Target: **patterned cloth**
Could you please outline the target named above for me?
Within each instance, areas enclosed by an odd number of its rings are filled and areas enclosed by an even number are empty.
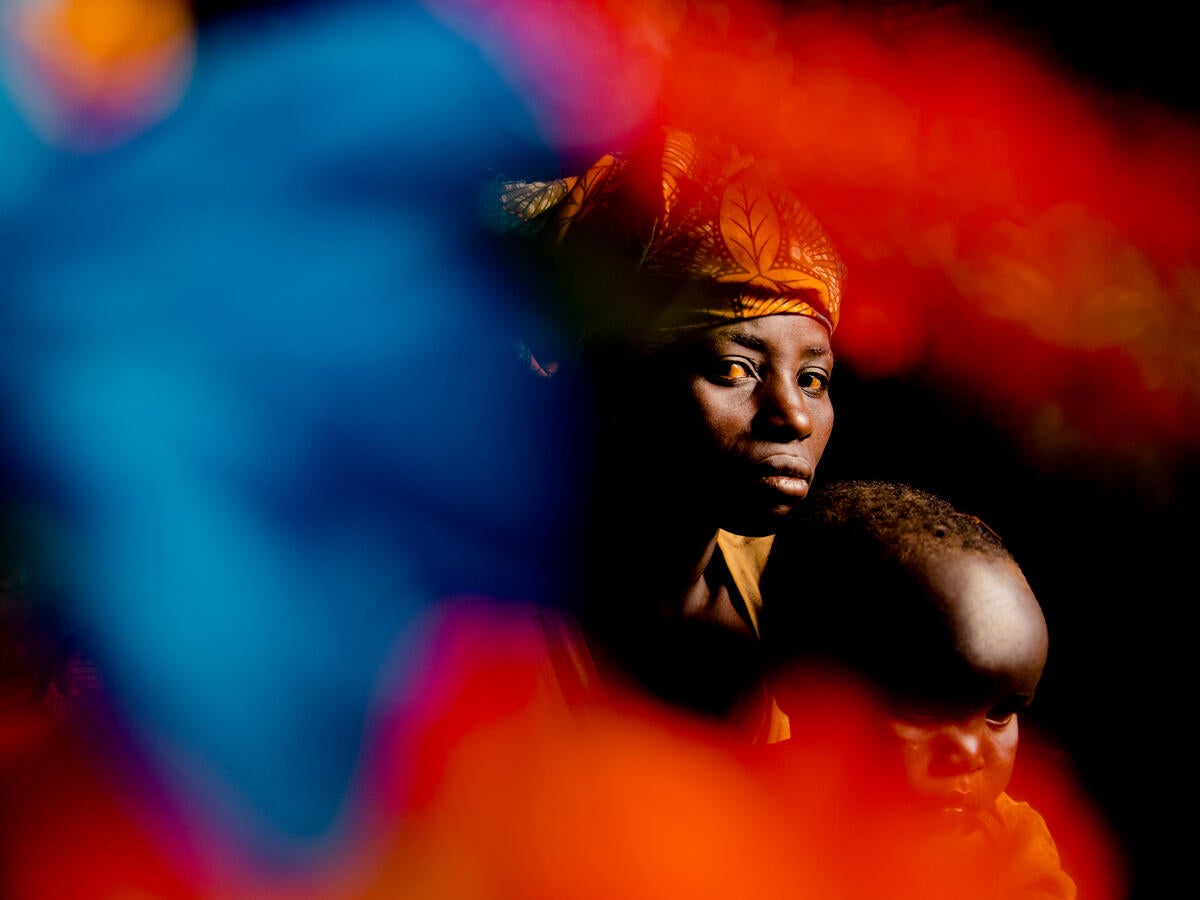
[[[838,322],[844,267],[827,233],[813,215],[783,184],[777,167],[721,142],[676,129],[667,129],[657,158],[650,167],[635,154],[610,153],[601,157],[582,175],[547,181],[504,181],[499,188],[499,224],[507,230],[543,239],[557,250],[572,247],[602,248],[602,272],[619,289],[621,268],[610,263],[633,260],[640,281],[648,275],[655,290],[632,292],[638,300],[656,306],[646,314],[650,332],[660,338],[675,330],[707,326],[731,320],[786,313],[812,316],[833,331]]]

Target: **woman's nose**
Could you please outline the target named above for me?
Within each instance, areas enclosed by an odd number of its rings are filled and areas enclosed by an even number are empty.
[[[806,396],[795,379],[777,378],[764,383],[765,394],[762,411],[765,422],[774,432],[773,437],[777,440],[790,440],[807,438],[812,432],[813,427]]]

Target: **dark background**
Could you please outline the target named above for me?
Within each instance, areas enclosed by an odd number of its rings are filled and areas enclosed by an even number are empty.
[[[1132,488],[1037,472],[1018,455],[1005,435],[972,414],[970,405],[925,385],[902,381],[865,381],[842,365],[833,382],[838,422],[819,477],[874,477],[908,481],[936,491],[978,514],[1004,537],[1043,605],[1052,639],[1048,666],[1032,709],[1024,716],[1025,752],[1047,752],[1076,776],[1128,853],[1134,897],[1157,896],[1161,884],[1175,882],[1181,858],[1174,844],[1175,822],[1191,794],[1182,753],[1187,716],[1185,709],[1193,687],[1190,611],[1192,553],[1198,529],[1196,464],[1180,469],[1171,503],[1149,502]],[[1019,762],[1013,793],[1022,797],[1024,784]]]
[[[869,381],[840,363],[832,386],[838,420],[819,477],[876,477],[906,480],[940,492],[987,520],[1008,542],[1044,606],[1051,633],[1050,657],[1042,688],[1027,718],[1031,729],[1057,743],[1127,851],[1132,898],[1149,898],[1187,881],[1181,819],[1194,796],[1186,756],[1187,706],[1195,687],[1192,617],[1196,537],[1200,535],[1200,460],[1187,449],[1167,448],[1169,476],[1162,496],[1148,496],[1114,458],[1106,465],[1106,446],[1087,447],[1092,465],[1051,473],[1032,466],[1017,449],[1018,437],[995,425],[977,403],[948,384],[921,379]],[[1059,66],[1068,79],[1111,96],[1115,103],[1163,105],[1189,118],[1200,112],[1200,82],[1193,73],[1194,41],[1173,10],[1161,3],[1078,11],[1041,3],[942,4],[1008,31]]]

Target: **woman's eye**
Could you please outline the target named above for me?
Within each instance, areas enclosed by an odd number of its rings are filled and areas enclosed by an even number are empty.
[[[822,396],[828,391],[830,378],[825,372],[818,370],[804,370],[798,374],[798,383],[802,390],[813,396]]]
[[[999,728],[1007,725],[1016,717],[1016,712],[1009,712],[1005,714],[994,712],[988,714],[987,719],[988,724],[994,728]]]
[[[755,373],[751,364],[747,360],[731,359],[722,359],[717,362],[713,369],[713,375],[717,380],[729,381],[755,377]]]

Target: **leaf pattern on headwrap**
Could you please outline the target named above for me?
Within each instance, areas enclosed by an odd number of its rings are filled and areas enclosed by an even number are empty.
[[[636,270],[659,277],[664,288],[674,282],[700,288],[662,296],[664,308],[657,327],[669,330],[720,320],[789,313],[816,317],[832,331],[837,325],[844,267],[824,227],[786,187],[775,164],[738,151],[734,147],[678,129],[667,129],[658,160],[642,161],[616,153],[604,154],[579,178],[527,183],[504,198],[505,207],[519,217],[550,226],[556,242],[561,244],[569,231],[586,240],[593,228],[583,223],[595,216],[598,235],[610,229],[636,236]],[[629,171],[645,162],[657,166],[656,179],[644,184]],[[660,196],[638,196],[639,186],[662,192]]]
[[[742,183],[734,183],[723,192],[720,214],[720,228],[722,237],[733,258],[745,272],[721,277],[722,281],[753,281],[757,276],[764,275],[772,269],[781,244],[781,235],[779,217],[774,205],[760,188]]]
[[[726,189],[722,202],[721,230],[724,241],[741,270],[716,274],[717,282],[728,284],[744,284],[781,297],[802,292],[813,292],[828,311],[830,321],[836,321],[839,298],[837,289],[841,276],[838,262],[823,230],[807,210],[797,204],[787,205],[783,197],[778,201],[790,215],[782,216],[776,200],[758,185],[734,183]],[[776,309],[778,305],[756,304],[757,315],[774,314],[763,310]]]
[[[679,130],[671,130],[666,136],[662,158],[662,174],[663,212],[661,228],[669,228],[671,224],[671,213],[678,199],[680,191],[680,182],[693,167],[696,159],[696,142],[692,134]]]
[[[601,198],[612,190],[617,180],[617,176],[624,170],[627,164],[626,160],[614,154],[606,154],[590,167],[586,173],[572,186],[561,206],[558,222],[558,240],[562,240],[571,225],[578,219],[582,219],[600,204]]]
[[[577,176],[547,181],[509,181],[501,183],[500,204],[508,213],[526,221],[531,220],[547,212],[559,203],[578,181]]]
[[[485,225],[498,232],[514,232],[528,236],[541,232],[552,218],[549,214],[562,200],[577,181],[577,176],[547,181],[529,181],[505,179],[498,179],[492,183],[481,198],[480,213]]]

